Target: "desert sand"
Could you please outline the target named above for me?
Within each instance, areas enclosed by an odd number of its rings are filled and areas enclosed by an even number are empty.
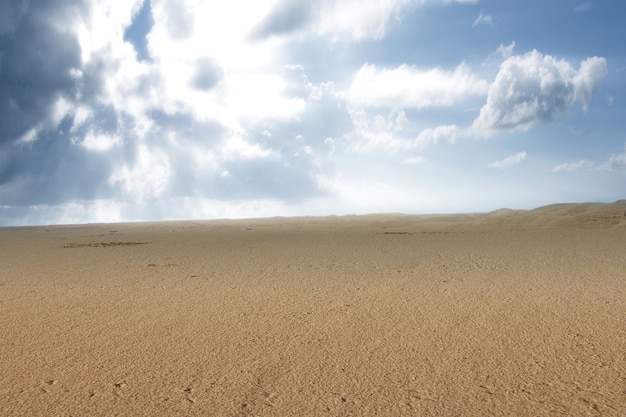
[[[384,215],[0,228],[0,415],[5,416],[375,416],[470,416],[509,415],[626,416],[626,200],[610,204],[560,204],[527,211],[504,210],[483,214],[447,215]]]

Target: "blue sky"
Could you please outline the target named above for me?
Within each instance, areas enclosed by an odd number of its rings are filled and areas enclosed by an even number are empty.
[[[504,207],[525,209],[556,202],[613,201],[626,197],[626,30],[623,26],[626,3],[564,0],[512,2],[481,0],[320,0],[314,1],[276,0],[213,2],[199,0],[75,1],[10,1],[0,3],[0,224],[8,225],[399,212],[412,213],[489,211]]]

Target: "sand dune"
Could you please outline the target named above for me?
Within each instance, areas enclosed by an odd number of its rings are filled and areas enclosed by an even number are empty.
[[[413,216],[387,215],[32,227],[0,228],[0,416],[217,415],[221,416],[352,415],[478,416],[489,415],[626,415],[626,200],[610,204],[554,205],[526,211],[504,210],[483,214]]]

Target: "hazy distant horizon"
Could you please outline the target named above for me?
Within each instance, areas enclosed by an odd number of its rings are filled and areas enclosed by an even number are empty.
[[[129,217],[119,217],[108,219],[85,222],[65,217],[55,217],[50,223],[43,220],[39,222],[17,221],[2,223],[0,218],[0,227],[58,226],[73,226],[93,224],[142,223],[192,221],[249,220],[278,218],[282,219],[316,217],[322,218],[329,217],[374,216],[397,215],[435,216],[442,215],[487,214],[504,210],[525,212],[536,210],[555,205],[579,205],[592,204],[605,205],[616,204],[626,201],[622,199],[610,202],[595,202],[591,201],[575,202],[553,202],[537,206],[525,207],[499,207],[494,209],[478,210],[451,210],[411,212],[391,211],[369,212],[342,212],[310,213],[306,212],[283,214],[269,213],[253,216],[242,215],[238,216],[192,217],[168,217],[163,215],[151,218]]]

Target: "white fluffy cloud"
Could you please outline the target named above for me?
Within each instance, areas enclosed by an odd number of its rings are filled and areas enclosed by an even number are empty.
[[[516,43],[512,42],[509,46],[499,46],[498,51],[505,58],[495,79],[491,86],[471,71],[467,65],[461,64],[453,71],[446,71],[438,68],[422,70],[406,65],[390,69],[385,68],[379,69],[374,65],[364,64],[354,77],[347,98],[352,107],[351,114],[357,135],[365,144],[356,148],[363,150],[381,147],[396,150],[403,150],[440,143],[454,143],[461,138],[476,138],[487,137],[499,130],[527,130],[537,123],[547,123],[556,119],[575,103],[580,103],[585,112],[589,109],[596,86],[607,74],[605,58],[594,57],[584,60],[577,71],[569,62],[544,55],[535,50],[523,55],[510,56]],[[470,126],[463,127],[453,124],[442,125],[425,129],[412,139],[401,136],[407,121],[406,115],[400,109],[417,109],[451,106],[458,102],[487,93],[487,102],[481,109],[478,116]],[[527,154],[521,153],[503,161],[492,162],[489,167],[498,168],[521,162]],[[385,108],[395,110],[405,122],[399,123],[400,119],[390,116],[368,114],[368,109]]]
[[[519,152],[519,153],[507,157],[501,160],[492,162],[488,164],[488,168],[504,168],[518,164],[525,160],[527,156],[527,152]]]
[[[574,87],[575,100],[580,101],[586,113],[591,105],[594,91],[599,82],[607,76],[607,68],[606,59],[601,57],[591,57],[582,62],[577,75],[573,81]]]
[[[578,71],[566,60],[558,60],[549,55],[544,55],[534,50],[524,55],[510,57],[503,62],[494,82],[489,88],[487,100],[473,126],[476,129],[487,132],[494,129],[512,129],[527,130],[538,122],[549,122],[554,120],[576,102],[580,102],[585,110],[589,108],[595,87],[607,75],[606,60],[600,57],[591,57],[582,62]]]
[[[349,100],[356,105],[372,107],[403,108],[421,109],[427,107],[433,107],[450,106],[470,97],[486,94],[488,89],[488,83],[473,73],[467,65],[461,64],[452,71],[448,71],[437,68],[424,70],[408,65],[402,65],[396,68],[390,69],[385,68],[379,69],[374,64],[366,64],[356,73],[349,92]]]

